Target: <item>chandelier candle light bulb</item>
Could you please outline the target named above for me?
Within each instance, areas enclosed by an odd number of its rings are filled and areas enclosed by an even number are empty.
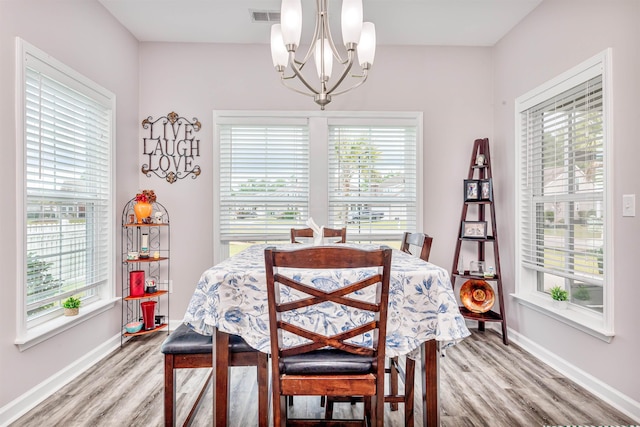
[[[315,59],[317,72],[319,79],[323,82],[328,81],[330,77],[332,72],[333,60],[333,56],[331,52],[329,43],[327,39],[325,38],[323,43],[316,44],[315,55]]]
[[[375,24],[369,22],[364,22],[360,39],[357,49],[360,65],[364,69],[369,70],[374,61],[376,44]]]
[[[274,24],[271,28],[271,47],[272,61],[274,66],[278,72],[283,72],[287,66],[289,54],[284,44],[281,27],[281,24]]]
[[[271,31],[271,50],[273,66],[280,75],[283,85],[301,94],[313,97],[315,102],[323,109],[331,100],[332,96],[343,94],[363,84],[374,61],[376,40],[375,27],[371,22],[363,22],[363,13],[362,0],[343,0],[341,19],[342,38],[346,54],[345,60],[338,52],[330,30],[328,18],[328,0],[316,0],[316,16],[315,27],[308,51],[301,60],[296,59],[296,51],[299,45],[302,31],[302,9],[301,0],[281,0],[281,24],[273,25]],[[310,57],[314,57],[319,83],[314,85],[304,76],[302,71]],[[356,57],[356,51],[362,71],[361,75],[350,75],[355,80],[350,87],[337,92],[338,87],[345,81],[350,72]],[[334,62],[342,66],[340,73],[330,83]],[[287,68],[293,74],[285,75]]]
[[[341,26],[344,45],[356,44],[360,41],[362,28],[363,28],[363,9],[361,0],[343,0],[343,3],[341,19]]]
[[[295,52],[300,43],[302,28],[302,8],[300,0],[283,0],[281,6],[281,16],[282,36],[284,44],[287,50]]]

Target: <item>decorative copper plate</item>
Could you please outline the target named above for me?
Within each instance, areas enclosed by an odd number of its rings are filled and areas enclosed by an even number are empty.
[[[463,305],[472,312],[479,313],[483,313],[489,311],[495,303],[495,293],[490,284],[483,280],[472,279],[465,282],[460,289],[460,298]]]

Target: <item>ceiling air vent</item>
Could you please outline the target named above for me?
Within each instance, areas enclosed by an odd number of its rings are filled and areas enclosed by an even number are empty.
[[[276,23],[280,23],[280,11],[264,11],[250,10],[252,22]]]

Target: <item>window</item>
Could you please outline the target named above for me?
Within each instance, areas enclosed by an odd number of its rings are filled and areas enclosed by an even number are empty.
[[[70,296],[80,297],[85,308],[94,302],[113,297],[114,287],[112,278],[114,266],[112,196],[113,114],[116,99],[113,95],[26,43],[19,41],[18,46],[22,61],[18,66],[18,73],[23,83],[18,102],[22,124],[17,151],[24,156],[21,166],[24,204],[18,206],[19,216],[22,220],[23,237],[18,242],[23,259],[18,277],[22,277],[20,294],[23,319],[18,335],[27,335],[27,330],[46,323],[62,315],[61,302]]]
[[[397,239],[398,230],[416,230],[416,202],[417,167],[416,160],[416,129],[415,122],[407,125],[348,125],[348,120],[343,124],[330,124],[329,131],[329,214],[332,224],[347,224],[350,231],[361,239]]]
[[[308,217],[309,175],[308,128],[305,121],[297,123],[283,121],[277,124],[223,124],[219,125],[220,227],[220,237],[222,241],[239,240],[261,240],[268,241],[288,234],[290,229]]]
[[[304,227],[308,217],[313,217],[316,223],[330,227],[347,227],[349,241],[399,241],[404,230],[415,230],[421,221],[421,174],[417,159],[421,158],[421,116],[416,113],[335,113],[331,115],[311,113],[278,113],[218,112],[215,117],[217,142],[219,146],[219,176],[216,213],[216,226],[220,231],[220,246],[215,258],[222,258],[254,242],[288,242],[290,227]]]
[[[518,294],[525,297],[530,296],[544,300],[552,287],[559,286],[568,292],[572,310],[566,315],[580,323],[596,324],[601,330],[610,330],[605,317],[609,309],[607,303],[610,285],[606,278],[608,264],[606,247],[609,216],[607,206],[607,126],[605,56],[599,56],[533,92],[517,99],[518,152],[519,188],[519,230],[518,261],[520,276]],[[581,321],[580,316],[590,320]]]

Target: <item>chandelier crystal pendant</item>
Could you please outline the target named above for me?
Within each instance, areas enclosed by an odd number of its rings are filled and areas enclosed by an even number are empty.
[[[376,43],[375,28],[373,23],[363,21],[362,0],[343,0],[341,17],[342,37],[347,56],[343,59],[335,45],[329,26],[327,0],[316,0],[317,10],[314,33],[308,50],[301,61],[296,58],[296,51],[300,44],[302,28],[302,11],[301,0],[282,0],[281,9],[281,23],[273,25],[271,29],[271,50],[273,65],[280,74],[281,82],[287,87],[301,94],[313,97],[315,102],[324,110],[325,106],[331,102],[332,97],[342,94],[362,85],[366,80],[374,59]],[[318,80],[318,84],[312,84],[308,77],[303,76],[303,69],[313,56]],[[350,75],[351,79],[346,80],[356,60],[356,51],[361,74]],[[334,61],[342,67],[340,75],[331,79],[334,67]],[[352,82],[350,87],[336,91],[343,82]],[[286,69],[290,69],[291,74],[285,75]],[[292,83],[297,79],[300,83]]]

